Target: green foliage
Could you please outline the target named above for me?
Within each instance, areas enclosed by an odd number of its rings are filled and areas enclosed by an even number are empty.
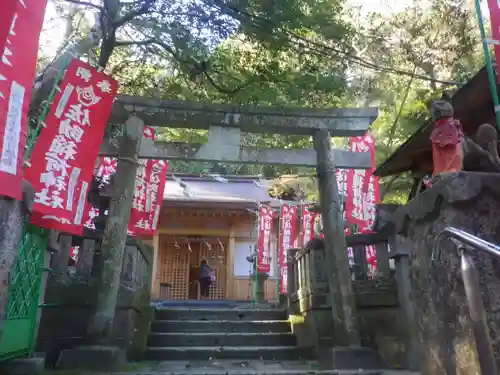
[[[463,83],[481,67],[481,44],[473,10],[467,0],[441,0],[417,1],[401,13],[363,15],[348,7],[343,0],[270,0],[144,0],[129,2],[114,0],[94,0],[95,4],[106,7],[102,18],[107,23],[100,49],[93,52],[106,67],[120,82],[122,92],[168,99],[267,106],[335,107],[342,106],[376,106],[380,108],[380,116],[371,128],[377,140],[377,163],[384,161],[427,120],[429,103],[445,89],[457,88],[440,82],[447,81]],[[313,175],[311,170],[270,166],[228,165],[221,163],[199,163],[171,162],[171,172],[261,174],[268,177],[290,174]],[[245,134],[243,142],[247,146],[296,148],[311,147],[311,140],[303,137]],[[390,178],[382,180],[385,201],[404,201],[412,182],[411,175],[404,175],[397,179]],[[202,131],[162,128],[160,139],[171,141],[206,142],[207,133]],[[76,17],[73,6],[60,10],[68,19]],[[75,28],[75,20],[69,20],[66,33]],[[347,140],[336,139],[335,143],[341,147]],[[310,188],[306,194],[313,197],[315,188]]]
[[[372,130],[377,140],[377,160],[378,164],[384,161],[403,143],[429,119],[428,110],[431,101],[439,97],[444,89],[453,91],[457,86],[443,85],[438,81],[451,81],[464,83],[478,71],[482,64],[481,43],[474,11],[467,0],[432,0],[428,7],[423,7],[418,1],[403,12],[390,15],[372,14],[363,23],[358,26],[361,31],[357,36],[355,41],[358,50],[362,50],[369,59],[379,65],[409,71],[435,79],[430,81],[382,72],[375,74],[363,71],[365,79],[360,80],[353,89],[365,98],[365,104],[380,106],[380,116],[373,125]],[[410,174],[405,174],[396,179],[390,177],[382,180],[382,190],[385,194],[384,198],[386,202],[404,202],[413,182]]]

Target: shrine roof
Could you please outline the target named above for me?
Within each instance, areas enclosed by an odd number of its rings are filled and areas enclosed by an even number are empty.
[[[175,179],[171,174],[167,178],[164,193],[164,201],[191,202],[224,203],[270,203],[274,200],[269,196],[267,185],[254,176],[219,176],[224,179],[223,182],[217,180],[217,175],[207,176],[191,175],[175,174]],[[186,185],[187,188],[181,187],[181,183]]]
[[[452,103],[455,111],[455,115],[461,122],[464,132],[468,136],[472,136],[480,125],[484,123],[496,124],[495,116],[488,78],[486,69],[482,68],[478,73],[459,89],[455,93],[452,97]],[[423,174],[432,173],[432,152],[429,137],[432,123],[429,121],[424,124],[386,160],[379,165],[374,174],[381,177],[395,175],[409,171]]]

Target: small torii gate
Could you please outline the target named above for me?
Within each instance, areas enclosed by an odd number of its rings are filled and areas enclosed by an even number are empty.
[[[175,159],[212,162],[264,164],[316,167],[325,237],[325,259],[334,268],[328,274],[334,324],[336,345],[357,347],[361,344],[356,320],[354,299],[336,177],[336,168],[351,169],[371,169],[371,157],[369,153],[358,153],[332,148],[331,137],[347,137],[364,135],[378,115],[378,108],[348,109],[325,109],[273,108],[209,104],[155,99],[120,95],[115,102],[109,122],[113,124],[125,124],[119,146],[109,141],[102,144],[100,156],[118,157],[118,165],[115,177],[115,185],[102,245],[104,265],[102,285],[99,291],[97,311],[94,321],[95,332],[109,331],[113,320],[124,246],[126,238],[138,159]],[[314,149],[292,149],[250,148],[241,145],[241,132],[313,136]],[[141,139],[144,123],[158,127],[207,129],[209,135],[207,144],[191,144],[179,142],[157,142],[147,139]]]

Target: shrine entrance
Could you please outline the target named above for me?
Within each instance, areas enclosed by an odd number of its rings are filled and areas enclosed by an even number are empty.
[[[160,293],[158,297],[162,300],[200,300],[199,277],[199,270],[200,262],[204,259],[215,270],[216,282],[211,286],[209,300],[226,300],[227,280],[227,257],[228,239],[208,236],[190,236],[160,235],[160,243],[158,257]]]

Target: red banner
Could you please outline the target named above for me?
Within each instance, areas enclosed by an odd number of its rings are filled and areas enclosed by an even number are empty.
[[[117,160],[114,158],[104,157],[99,159],[99,163],[94,172],[94,176],[99,177],[104,181],[102,182],[108,183],[110,178],[116,171],[117,165]],[[99,216],[99,209],[89,204],[87,207],[87,212],[85,216],[86,220],[85,221],[84,226],[90,229],[95,229],[95,226],[93,222],[94,218]]]
[[[275,213],[271,207],[261,206],[259,214],[259,226],[257,246],[257,266],[259,272],[263,272],[267,273],[270,272],[271,266],[271,245],[270,247],[271,233],[272,225]]]
[[[165,160],[141,160],[136,175],[134,198],[133,205],[131,211],[128,230],[129,235],[138,236],[155,236],[166,182],[166,176],[168,169],[168,164]],[[110,176],[116,172],[117,164],[117,159],[105,157],[100,160],[95,172],[96,176],[102,178],[105,182],[109,181]],[[99,216],[99,210],[89,205],[89,209],[86,218],[85,226],[94,230],[93,218]],[[155,139],[155,132],[154,128],[146,126],[143,134],[144,138]]]
[[[161,160],[150,160],[145,161],[140,167],[136,175],[136,180],[133,205],[131,211],[129,226],[129,231],[131,235],[138,236],[155,236],[160,213],[166,181],[166,176],[168,169],[168,162]]]
[[[6,44],[8,36],[10,33],[11,26],[18,6],[20,0],[2,0],[2,12],[0,16],[0,50],[4,51]]]
[[[309,210],[310,206],[311,205],[307,205],[302,207],[302,211],[301,224],[298,247],[305,247],[306,244],[315,237],[315,232],[314,228],[317,214]]]
[[[490,21],[491,23],[492,39],[497,42],[493,44],[494,52],[495,56],[495,60],[498,64],[500,61],[500,4],[500,0],[488,0],[488,5],[490,13]],[[496,78],[498,82],[500,82],[500,78],[498,73],[499,69],[497,66]]]
[[[70,248],[69,257],[69,258],[73,260],[75,264],[77,263],[79,258],[80,246],[75,246]]]
[[[39,40],[47,0],[2,0],[0,22],[0,45],[2,49],[2,56],[0,60],[0,175],[0,195],[20,200],[22,196],[22,171],[27,132],[27,115],[30,105],[31,91],[35,74]],[[3,35],[5,26],[8,28],[6,40]],[[15,13],[11,13],[13,2],[15,3]]]
[[[378,177],[373,175],[375,167],[375,143],[373,137],[369,134],[362,137],[354,137],[350,139],[350,150],[357,152],[370,152],[372,156],[372,168],[368,170],[351,170],[347,171],[347,182],[346,217],[349,223],[357,225],[359,232],[363,232],[370,231],[375,220],[376,210],[376,205],[380,199],[380,191]]]
[[[79,235],[83,232],[84,215],[86,211],[88,190],[97,156],[118,87],[117,81],[80,60],[73,60],[69,65],[39,137],[34,147],[29,166],[25,172],[26,179],[34,186],[36,191],[31,222],[43,228],[52,229],[71,234]]]
[[[287,275],[288,277],[288,251],[293,245],[294,240],[297,236],[298,222],[298,207],[286,204],[283,204],[281,210],[281,214],[279,248],[279,258],[280,280],[280,294],[287,294],[288,282]]]
[[[347,173],[347,184],[346,217],[349,223],[354,224],[358,226],[358,232],[363,233],[371,232],[376,216],[376,205],[380,200],[380,189],[378,177],[373,175],[375,168],[375,142],[373,137],[368,133],[362,137],[354,137],[350,139],[350,150],[357,152],[371,152],[372,168],[364,171],[358,170],[349,170]],[[374,246],[371,246],[366,248],[367,260],[373,270],[376,266],[376,255]]]

